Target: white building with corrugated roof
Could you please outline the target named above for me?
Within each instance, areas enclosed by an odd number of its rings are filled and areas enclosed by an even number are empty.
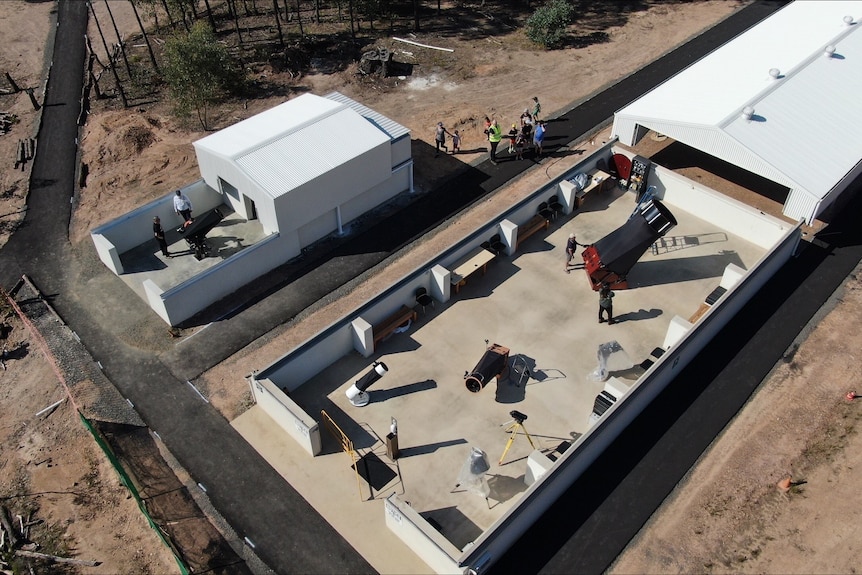
[[[221,192],[234,210],[248,219],[259,218],[266,233],[280,233],[288,253],[295,256],[304,247],[335,231],[340,231],[344,225],[402,192],[412,189],[412,165],[409,130],[337,92],[324,97],[305,94],[194,142],[202,179],[211,187]]]
[[[618,111],[614,118],[613,134],[624,144],[635,145],[650,129],[787,187],[783,214],[809,224],[828,208],[862,170],[862,118],[858,104],[862,88],[862,1],[795,1]]]
[[[329,235],[346,233],[349,222],[413,189],[413,166],[409,129],[339,93],[334,92],[323,97],[307,93],[194,142],[202,179],[180,189],[190,199],[203,241],[194,241],[195,229],[187,233],[181,219],[173,212],[173,192],[93,229],[90,233],[100,260],[143,298],[167,323],[177,326],[220,300],[225,300],[264,274],[301,255],[304,249]],[[154,239],[153,217],[161,218],[169,253],[162,252]]]

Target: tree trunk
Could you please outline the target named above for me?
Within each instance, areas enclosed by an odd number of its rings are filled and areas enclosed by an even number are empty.
[[[318,25],[320,22],[320,18],[321,20],[320,13],[320,0],[315,0],[315,15]]]
[[[420,32],[419,11],[419,0],[413,0],[414,16],[414,32]]]
[[[296,0],[296,10],[297,20],[301,37],[304,37],[304,32],[302,24],[302,22],[300,14],[300,0]]]
[[[235,0],[227,0],[227,4],[229,9],[230,15],[232,16],[235,26],[235,30],[237,34],[238,38],[238,43],[241,47],[243,44],[241,33],[238,21],[238,15],[235,4]]]
[[[108,61],[109,67],[113,74],[124,108],[128,107],[127,99],[115,67],[113,60],[110,55],[110,51],[107,44],[96,15],[92,3],[88,0],[88,4],[98,31],[102,40],[109,62]]]
[[[348,0],[349,20],[350,26],[351,38],[354,44],[354,46],[356,42],[356,38],[354,26],[354,19],[353,0]]]
[[[175,27],[175,23],[171,14],[170,11],[169,7],[167,3],[167,0],[162,0],[162,3],[168,19],[169,25],[172,29]]]
[[[272,0],[277,28],[278,32],[279,43],[282,48],[285,47],[282,30],[279,14],[279,8],[276,0]]]
[[[124,62],[130,78],[130,80],[133,76],[132,69],[129,63],[125,49],[125,45],[118,29],[109,4],[108,0],[105,0],[105,5],[115,32]]]
[[[129,0],[133,10],[136,19],[138,23],[140,28],[147,47],[150,59],[154,69],[157,74],[159,73],[159,69],[156,61],[152,47],[135,5],[135,0]]]
[[[207,11],[208,19],[212,28],[215,33],[217,30],[216,22],[214,18],[212,9],[210,5],[210,0],[203,0]]]

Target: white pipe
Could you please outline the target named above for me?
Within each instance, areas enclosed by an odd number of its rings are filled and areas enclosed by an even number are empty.
[[[35,414],[35,417],[38,417],[43,414],[55,408],[65,401],[67,399],[65,398],[62,399],[45,408],[41,410]]]
[[[421,47],[426,48],[449,52],[454,52],[453,49],[438,47],[422,44],[412,41],[395,37],[393,37],[393,40],[402,42]]]

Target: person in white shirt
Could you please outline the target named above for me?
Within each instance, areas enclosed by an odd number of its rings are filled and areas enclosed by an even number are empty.
[[[185,229],[194,221],[191,215],[192,205],[188,197],[183,194],[180,190],[176,190],[173,202],[175,212],[183,218],[183,223],[180,229]]]

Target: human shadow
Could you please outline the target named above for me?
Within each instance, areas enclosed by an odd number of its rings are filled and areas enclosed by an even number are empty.
[[[619,323],[629,321],[637,321],[653,319],[663,314],[663,310],[655,308],[652,308],[648,310],[642,308],[635,312],[629,312],[615,316],[614,319],[615,323]]]

